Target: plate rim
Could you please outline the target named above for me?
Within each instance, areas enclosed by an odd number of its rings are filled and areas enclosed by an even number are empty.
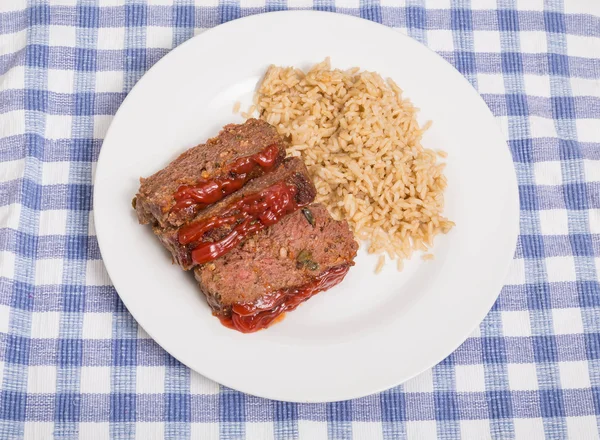
[[[301,10],[287,10],[253,14],[220,24],[200,34],[194,36],[171,50],[146,71],[129,91],[116,112],[103,140],[103,144],[111,138],[113,123],[127,102],[132,99],[133,91],[148,80],[150,73],[156,70],[157,66],[167,64],[177,50],[218,30],[223,31],[223,28],[240,26],[240,22],[251,21],[263,16],[296,15],[318,16],[333,15],[339,18],[370,25],[390,33],[398,38],[411,40],[428,51],[441,61],[458,73],[462,82],[470,88],[485,107],[495,123],[497,137],[503,141],[506,146],[504,154],[512,166],[511,181],[506,183],[512,193],[516,196],[512,203],[511,211],[515,214],[512,218],[511,225],[507,228],[513,238],[512,253],[513,257],[518,240],[519,233],[520,211],[517,175],[510,149],[495,117],[479,93],[464,76],[450,63],[430,48],[409,36],[382,24],[355,16],[329,11]],[[485,318],[500,295],[504,283],[501,283],[493,300],[490,294],[489,306],[484,313],[477,313],[477,320],[466,335],[462,336],[454,346],[440,357],[409,377],[403,377],[394,384],[375,387],[368,393],[349,393],[341,398],[314,399],[304,398],[296,399],[289,395],[284,399],[279,396],[274,396],[269,393],[257,393],[245,390],[237,384],[233,385],[229,380],[216,377],[197,370],[189,365],[182,357],[180,353],[176,356],[166,349],[164,345],[160,342],[162,338],[155,335],[149,328],[142,325],[140,319],[129,306],[128,302],[119,292],[104,258],[103,243],[102,221],[98,222],[100,214],[95,208],[96,195],[98,191],[97,178],[105,149],[101,148],[96,163],[96,167],[94,171],[93,206],[93,215],[98,245],[104,266],[120,299],[136,321],[160,347],[187,367],[207,378],[225,386],[255,396],[276,400],[300,403],[313,403],[330,402],[354,399],[381,392],[401,384],[437,365],[459,348]],[[505,279],[513,258],[505,261],[505,268],[501,271]],[[108,164],[101,169],[107,168]]]

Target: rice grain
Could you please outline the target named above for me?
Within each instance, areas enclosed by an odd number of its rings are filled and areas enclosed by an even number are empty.
[[[328,58],[305,73],[298,68],[270,66],[259,88],[254,101],[261,118],[275,126],[280,134],[291,142],[287,156],[298,156],[304,160],[313,178],[317,191],[316,201],[325,204],[334,218],[347,220],[358,238],[367,240],[369,253],[381,254],[375,272],[380,271],[385,262],[384,252],[392,259],[397,258],[398,271],[403,268],[402,259],[410,258],[414,250],[427,251],[432,246],[434,236],[449,231],[455,224],[443,216],[444,200],[443,194],[447,184],[443,171],[444,165],[436,161],[447,156],[442,150],[425,149],[421,144],[422,133],[432,122],[420,128],[416,118],[418,110],[408,99],[403,98],[402,91],[391,79],[386,81],[377,73],[362,71],[358,68],[346,70],[331,69]],[[434,254],[425,254],[422,259],[432,259]]]

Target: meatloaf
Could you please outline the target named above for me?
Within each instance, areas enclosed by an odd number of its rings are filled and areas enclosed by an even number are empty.
[[[202,209],[240,188],[250,180],[276,168],[285,157],[285,143],[272,126],[262,120],[250,119],[240,125],[231,124],[224,127],[217,137],[210,139],[205,143],[192,148],[183,153],[166,167],[149,177],[140,179],[141,185],[134,201],[134,205],[140,223],[158,225],[164,228],[170,226],[180,226],[190,220]]]
[[[227,326],[243,332],[252,332],[268,326],[283,313],[295,309],[299,304],[312,296],[341,282],[355,258],[358,246],[346,221],[334,221],[322,204],[313,204],[287,216],[278,223],[246,240],[242,245],[210,263],[196,267],[194,274],[215,315]]]
[[[153,230],[162,243],[172,254],[174,262],[178,263],[185,271],[198,264],[206,263],[223,255],[239,244],[246,238],[274,224],[286,215],[312,202],[317,194],[303,161],[297,158],[287,158],[277,169],[251,181],[242,188],[229,195],[220,201],[203,210],[189,223],[179,228],[174,227],[162,228],[156,225]]]

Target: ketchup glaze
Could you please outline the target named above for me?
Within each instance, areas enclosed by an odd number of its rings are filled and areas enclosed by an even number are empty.
[[[202,264],[211,261],[223,255],[236,246],[248,236],[258,232],[278,222],[283,216],[294,211],[300,207],[295,200],[295,195],[297,190],[295,186],[280,182],[257,193],[241,199],[230,207],[227,211],[217,216],[189,224],[181,228],[178,233],[178,240],[181,245],[191,245],[192,249],[191,255],[193,263]],[[233,229],[223,238],[214,242],[202,242],[203,235],[217,227],[229,226]]]
[[[232,193],[244,186],[252,174],[256,169],[261,168],[264,172],[268,172],[276,163],[279,153],[278,145],[274,144],[253,155],[240,158],[227,165],[222,171],[221,175],[209,180],[203,180],[194,185],[181,185],[174,194],[175,204],[171,209],[171,212],[176,212],[183,209],[192,208],[196,211],[220,200],[227,195]]]
[[[239,303],[232,305],[231,316],[216,315],[224,326],[245,333],[251,333],[266,328],[280,317],[283,313],[294,310],[298,305],[320,292],[328,289],[338,284],[343,280],[349,269],[350,265],[340,265],[323,272],[310,282],[299,287],[281,289],[268,294],[251,303]]]

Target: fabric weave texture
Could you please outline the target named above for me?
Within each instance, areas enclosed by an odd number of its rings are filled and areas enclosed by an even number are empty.
[[[147,0],[0,0],[0,439],[307,439],[525,439],[598,439],[600,418],[600,28],[600,3],[596,0],[337,0]],[[521,211],[520,234],[512,267],[498,301],[475,333],[443,362],[407,383],[383,393],[351,401],[322,404],[296,404],[264,400],[222,387],[182,366],[149,338],[124,308],[103,267],[92,220],[92,176],[104,136],[117,109],[137,80],[171,49],[203,30],[247,15],[285,9],[318,9],[359,16],[404,32],[442,55],[474,85],[492,110],[507,139],[518,178]]]

